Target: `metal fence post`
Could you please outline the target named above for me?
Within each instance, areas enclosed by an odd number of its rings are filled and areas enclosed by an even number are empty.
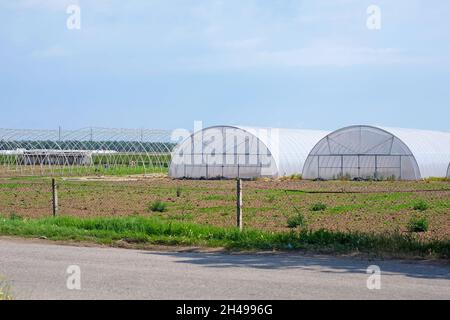
[[[58,201],[57,184],[55,178],[52,178],[52,206],[53,216],[55,217],[58,213]]]
[[[243,228],[242,215],[242,179],[238,178],[237,181],[237,205],[237,217],[236,215],[237,221],[237,226],[241,232]]]

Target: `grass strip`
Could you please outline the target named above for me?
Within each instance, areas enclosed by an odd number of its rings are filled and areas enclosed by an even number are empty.
[[[225,228],[201,225],[180,221],[169,221],[156,217],[131,216],[125,217],[114,217],[82,218],[70,216],[61,216],[54,218],[27,219],[0,217],[0,235],[9,235],[36,238],[43,237],[53,240],[85,241],[113,245],[120,241],[139,244],[182,245],[188,245],[215,247],[224,247],[228,249],[269,250],[289,250],[304,249],[318,252],[337,253],[345,253],[358,252],[381,256],[387,254],[394,257],[430,257],[444,259],[449,259],[450,253],[450,240],[423,241],[413,234],[390,233],[386,234],[372,234],[353,232],[335,232],[323,230],[316,231],[306,230],[287,232],[271,232],[247,229],[241,232],[236,228]]]

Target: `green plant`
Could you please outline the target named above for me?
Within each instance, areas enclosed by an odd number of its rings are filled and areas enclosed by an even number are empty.
[[[269,195],[267,198],[267,199],[269,203],[273,203],[274,202],[276,198],[275,195]]]
[[[413,217],[409,222],[407,227],[409,232],[424,232],[428,231],[429,225],[429,223],[426,217],[422,217],[418,218],[417,217]]]
[[[288,176],[283,176],[279,178],[280,180],[280,181],[297,180],[302,180],[302,175],[300,174],[292,174]]]
[[[381,256],[385,254],[402,257],[406,254],[411,256],[436,257],[446,259],[450,258],[450,239],[444,239],[425,241],[408,233],[381,233],[339,232],[323,230],[309,230],[304,228],[297,232],[267,232],[248,228],[241,232],[235,226],[230,228],[196,224],[182,221],[167,220],[156,216],[148,217],[142,216],[83,218],[67,216],[20,220],[0,219],[0,234],[21,236],[34,238],[44,236],[51,240],[87,241],[114,246],[120,241],[141,245],[145,244],[223,247],[230,249],[286,250],[304,249],[322,252],[357,252],[368,253]]]
[[[181,186],[177,186],[176,191],[176,196],[179,197],[181,196],[182,190]]]
[[[428,177],[430,178],[425,178],[424,181],[428,183],[433,182],[449,182],[450,180],[449,178],[441,177]]]
[[[311,206],[310,210],[315,212],[319,211],[323,211],[327,209],[327,205],[323,203],[319,203],[321,202],[317,203],[316,203]]]
[[[154,202],[150,205],[150,211],[155,212],[163,212],[167,211],[167,204],[159,200]]]
[[[14,212],[10,214],[9,218],[12,220],[22,220],[22,217],[16,213],[15,214]]]
[[[352,179],[350,174],[348,173],[347,173],[343,175],[341,174],[339,174],[339,180],[344,181],[350,181]]]
[[[299,213],[296,215],[288,218],[287,225],[289,228],[293,229],[299,227],[303,228],[304,227],[306,226],[306,220],[303,214]]]
[[[0,277],[0,301],[5,300],[13,300],[13,297],[10,292],[11,292],[10,286]]]
[[[387,176],[386,181],[393,182],[397,180],[397,177],[394,175],[392,175],[388,177]]]
[[[426,211],[429,207],[429,206],[424,200],[420,200],[418,201],[413,205],[413,209],[419,211]]]

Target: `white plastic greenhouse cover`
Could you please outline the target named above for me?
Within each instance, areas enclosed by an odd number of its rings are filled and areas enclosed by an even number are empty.
[[[302,173],[304,163],[310,151],[318,141],[327,135],[326,131],[292,129],[246,127],[242,126],[214,126],[197,131],[179,144],[172,153],[172,159],[168,174],[174,178],[237,178],[276,177]]]
[[[445,177],[450,159],[450,133],[411,129],[389,128],[360,125],[343,128],[331,133],[320,141],[313,149],[305,163],[305,167],[303,171],[303,178],[308,179],[322,178],[327,179],[335,179],[343,176],[365,178],[388,178],[392,177],[403,180],[413,180],[430,177]]]

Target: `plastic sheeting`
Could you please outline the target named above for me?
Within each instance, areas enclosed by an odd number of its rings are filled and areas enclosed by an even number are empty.
[[[450,134],[448,133],[420,130],[393,128],[385,128],[369,126],[351,126],[333,132],[324,138],[313,148],[306,161],[302,176],[306,179],[316,179],[363,178],[413,180],[429,177],[445,177],[450,156]]]
[[[198,131],[180,143],[173,151],[171,164],[169,170],[169,175],[174,178],[204,178],[208,179],[219,178],[237,178],[276,177],[302,173],[305,160],[313,146],[329,132],[322,131],[270,128],[260,128],[237,126],[215,126]]]
[[[450,161],[450,133],[434,131],[409,129],[393,128],[383,128],[399,138],[409,147],[415,158],[419,166],[421,178],[436,177],[445,177],[447,168]]]

